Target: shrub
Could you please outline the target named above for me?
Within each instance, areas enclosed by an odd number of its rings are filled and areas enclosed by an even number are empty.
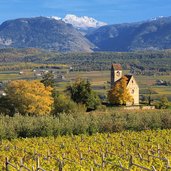
[[[58,115],[58,117],[46,116],[30,116],[14,115],[14,117],[5,116],[1,115],[0,118],[0,139],[11,139],[21,137],[41,137],[52,136],[69,135],[76,134],[74,135],[82,134],[86,134],[91,135],[98,132],[100,133],[107,132],[117,132],[126,130],[130,130],[139,131],[149,129],[171,129],[171,110],[151,110],[145,111],[141,110],[137,111],[117,110],[112,110],[105,112],[101,111],[88,113],[84,113],[78,112],[65,114],[65,113]]]
[[[96,93],[92,90],[90,82],[87,80],[88,81],[82,80],[77,80],[74,84],[68,87],[67,90],[70,94],[72,100],[77,103],[80,104],[82,104],[86,106],[88,111],[97,109],[97,108],[101,103],[99,98]]]
[[[64,94],[59,94],[55,96],[54,99],[54,108],[53,112],[52,112],[54,116],[59,116],[59,114],[64,113],[72,113],[80,111],[80,112],[85,110],[83,105],[81,105],[83,106],[79,105],[70,99],[71,98]]]

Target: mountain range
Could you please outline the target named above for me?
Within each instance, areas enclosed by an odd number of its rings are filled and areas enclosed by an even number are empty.
[[[56,20],[51,18],[43,17],[37,17],[35,18],[23,18],[14,20],[10,20],[5,22],[0,25],[0,47],[3,48],[7,48],[11,47],[16,48],[39,48],[58,51],[62,52],[73,51],[73,52],[77,51],[81,51],[91,52],[94,47],[94,45],[87,39],[76,29],[70,24],[65,23],[61,20]]]
[[[105,23],[86,16],[82,17],[78,17],[74,15],[66,15],[63,19],[54,16],[52,17],[46,17],[24,18],[6,21],[0,25],[0,48],[7,48],[11,47],[20,48],[28,48],[32,47],[58,51],[63,52],[67,52],[69,51],[74,52],[78,51],[82,52],[101,51],[114,51],[118,52],[123,51],[150,50],[156,50],[167,49],[171,48],[171,17],[159,17],[151,19],[147,21],[143,21],[134,23],[128,23],[109,25]]]
[[[85,36],[90,40],[90,41],[98,47],[97,51],[98,50],[103,51],[125,51],[146,50],[158,50],[167,49],[171,48],[171,17],[157,17],[157,18],[142,22],[132,23],[117,24],[100,27],[100,28]]]

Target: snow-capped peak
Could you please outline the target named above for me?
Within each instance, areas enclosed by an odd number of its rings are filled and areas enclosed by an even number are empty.
[[[155,20],[160,19],[165,17],[163,16],[157,16],[159,17],[155,17],[151,19],[152,21]]]
[[[57,16],[52,16],[47,18],[52,18],[56,20],[60,20],[63,19]]]
[[[71,14],[67,14],[62,20],[66,23],[72,24],[74,27],[83,29],[92,28],[97,28],[102,26],[107,25],[107,23],[99,21],[98,21],[95,19],[87,16],[79,17],[75,15]],[[58,20],[62,19],[60,17],[52,16],[51,18]]]

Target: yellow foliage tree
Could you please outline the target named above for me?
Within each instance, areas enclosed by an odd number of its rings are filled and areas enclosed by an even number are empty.
[[[111,104],[122,105],[124,105],[129,102],[130,103],[134,102],[133,101],[133,97],[130,94],[127,88],[127,77],[124,76],[120,79],[122,80],[117,81],[113,87],[108,93],[108,99]]]
[[[7,85],[6,90],[7,97],[8,97],[10,101],[18,111],[20,113],[24,115],[26,114],[33,115],[46,115],[50,114],[53,102],[52,93],[52,88],[50,87],[45,87],[44,84],[39,81],[30,81],[22,80],[18,80],[16,81],[12,81]]]

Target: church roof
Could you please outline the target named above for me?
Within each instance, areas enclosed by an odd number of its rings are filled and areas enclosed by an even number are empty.
[[[131,79],[133,75],[124,75],[128,80],[127,81],[127,85]]]
[[[133,76],[134,75],[124,75],[127,79],[127,85],[128,85],[130,81]],[[121,81],[122,77],[120,79],[115,82],[115,84],[120,81]]]
[[[112,64],[112,67],[117,70],[122,70],[122,66],[119,64]]]

